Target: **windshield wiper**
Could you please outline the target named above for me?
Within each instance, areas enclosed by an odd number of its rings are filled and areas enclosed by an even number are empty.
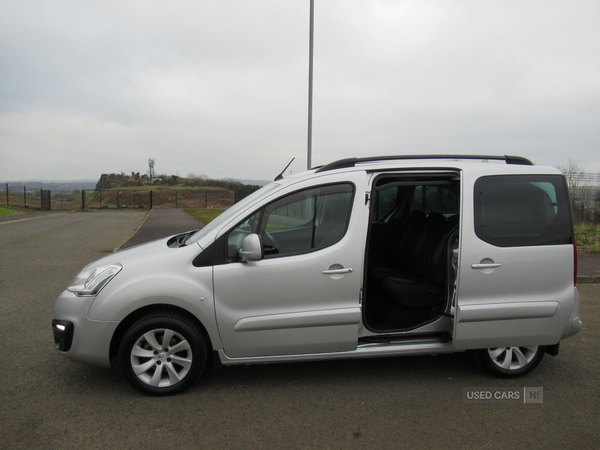
[[[178,248],[186,246],[187,244],[186,242],[189,237],[198,231],[199,230],[194,230],[178,235],[177,235],[172,238],[168,241],[167,245],[172,248]]]

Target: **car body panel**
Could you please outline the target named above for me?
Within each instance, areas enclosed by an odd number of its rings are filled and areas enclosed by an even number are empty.
[[[328,183],[352,181],[356,187],[348,230],[340,241],[328,247],[302,254],[272,258],[254,262],[233,262],[214,266],[214,286],[216,301],[216,315],[224,350],[228,357],[244,357],[302,353],[313,353],[356,350],[361,313],[359,301],[362,280],[362,267],[364,256],[365,229],[363,225],[367,211],[363,195],[366,180],[363,172],[339,177],[328,177]],[[314,185],[314,179],[280,191],[279,196]],[[337,268],[351,268],[352,272],[341,274],[327,274],[322,272]]]
[[[91,305],[88,316],[92,321],[121,321],[139,309],[153,306],[168,305],[180,308],[193,314],[203,325],[215,346],[220,348],[220,341],[215,322],[213,287],[211,267],[194,267],[192,261],[203,250],[196,244],[174,248],[166,246],[169,239],[165,238],[108,256],[99,260],[98,265],[121,260],[124,269],[114,278],[119,277],[118,282],[108,283],[100,292]]]
[[[119,321],[100,321],[90,320],[88,316],[89,309],[94,299],[93,297],[80,297],[68,291],[63,291],[56,300],[53,309],[53,317],[61,320],[68,321],[74,324],[74,334],[71,348],[66,352],[60,352],[60,354],[71,360],[93,365],[105,367],[110,367],[109,347],[112,337],[119,324]]]
[[[463,174],[463,208],[461,214],[460,262],[459,266],[457,300],[455,319],[454,344],[456,349],[499,347],[521,345],[552,345],[558,342],[569,323],[571,312],[575,307],[573,291],[574,281],[572,272],[574,253],[572,244],[507,247],[497,247],[481,240],[474,230],[474,196],[473,187],[479,176],[490,175],[472,171]],[[515,173],[505,169],[494,174],[498,175]],[[557,170],[546,168],[545,173],[552,174]],[[481,264],[498,266],[479,268]]]

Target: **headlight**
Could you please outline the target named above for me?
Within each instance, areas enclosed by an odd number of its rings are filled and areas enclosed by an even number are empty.
[[[113,264],[94,267],[83,271],[76,276],[71,282],[67,290],[81,296],[95,296],[123,267],[119,264]]]

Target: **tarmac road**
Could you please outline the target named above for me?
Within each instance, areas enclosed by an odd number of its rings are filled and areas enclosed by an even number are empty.
[[[562,342],[558,357],[547,356],[538,368],[526,378],[503,380],[487,375],[466,354],[215,368],[182,395],[165,398],[147,397],[130,387],[119,372],[70,362],[54,353],[51,323],[53,301],[83,266],[122,245],[145,220],[147,212],[102,212],[46,215],[35,219],[0,223],[0,417],[0,449],[85,449],[310,448],[566,448],[597,448],[600,437],[600,352],[599,347],[600,285],[579,284],[583,329],[578,335]],[[543,387],[543,404],[464,403],[464,387]]]

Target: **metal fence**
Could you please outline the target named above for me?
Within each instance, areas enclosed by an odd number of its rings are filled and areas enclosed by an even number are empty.
[[[571,195],[573,207],[574,218],[575,222],[585,222],[600,223],[600,186],[585,186],[585,187],[571,188]]]
[[[76,199],[79,197],[71,192],[50,192],[49,190],[36,188],[31,190],[25,186],[11,186],[7,184],[0,191],[0,205],[4,205],[16,207],[41,210],[62,209],[74,209],[76,204]]]
[[[172,189],[146,190],[108,190],[94,191],[90,190],[63,192],[38,189],[29,189],[25,186],[16,186],[4,185],[0,191],[0,205],[39,210],[116,209],[188,208],[227,208],[248,195],[253,190],[244,190],[232,191],[221,189],[186,189],[176,190]]]
[[[157,208],[227,208],[235,203],[235,195],[232,191],[211,189],[177,190],[162,189],[149,191],[123,190],[107,190],[91,191],[85,190],[81,193],[79,206],[83,209],[120,209],[127,208],[131,209],[146,208],[150,209]]]
[[[578,165],[573,165],[575,166],[563,168],[563,172],[568,184],[573,207],[574,219],[576,223],[592,223],[596,224],[600,223],[600,174],[596,174],[584,172]]]

